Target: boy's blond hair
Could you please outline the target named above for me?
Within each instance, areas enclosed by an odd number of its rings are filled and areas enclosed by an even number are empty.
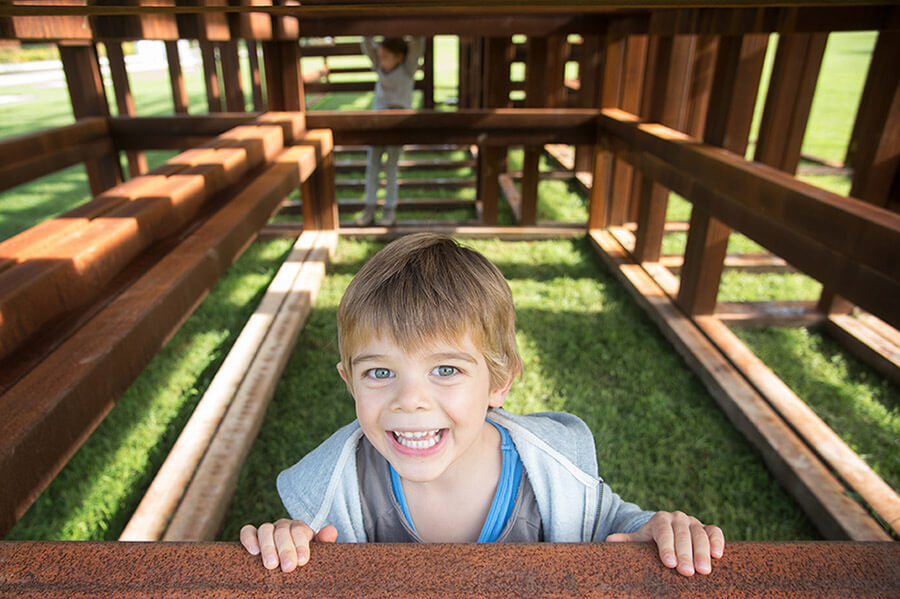
[[[470,334],[472,341],[483,353],[490,373],[491,392],[502,387],[523,367],[515,340],[515,315],[512,297],[508,284],[497,268],[481,254],[463,246],[448,236],[429,233],[406,235],[383,248],[364,265],[350,283],[340,303],[337,314],[339,345],[343,367],[350,377],[352,353],[371,339],[379,337],[390,340],[412,353],[437,340],[455,342]]]

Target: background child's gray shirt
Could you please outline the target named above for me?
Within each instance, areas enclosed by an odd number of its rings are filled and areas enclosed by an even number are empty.
[[[610,533],[633,533],[646,523],[653,514],[621,499],[598,476],[594,439],[588,427],[574,415],[555,412],[520,416],[499,409],[489,411],[488,418],[508,429],[532,486],[541,516],[545,540],[551,542],[574,542],[603,541]],[[358,422],[354,421],[342,428],[293,466],[281,472],[277,480],[278,492],[291,518],[307,522],[315,531],[328,524],[336,526],[340,542],[366,542],[356,463],[357,447],[362,435]]]
[[[372,63],[372,67],[377,76],[373,106],[374,111],[392,108],[411,108],[415,76],[424,48],[424,38],[416,38],[409,43],[405,61],[388,73],[381,71],[377,57],[377,46],[372,37],[365,37],[362,43],[363,52],[369,57]]]

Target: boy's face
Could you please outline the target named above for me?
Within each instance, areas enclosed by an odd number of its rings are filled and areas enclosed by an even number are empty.
[[[381,46],[378,46],[376,51],[380,70],[383,72],[390,72],[395,68],[404,60],[404,55],[396,53]]]
[[[497,390],[491,391],[489,372],[483,355],[468,336],[460,343],[436,342],[412,356],[391,341],[377,338],[358,348],[350,358],[353,372],[351,379],[339,363],[338,368],[355,400],[357,416],[363,432],[377,450],[387,459],[402,478],[414,482],[429,482],[473,468],[488,451],[497,449],[496,430],[484,420],[488,407],[501,407],[511,384]]]

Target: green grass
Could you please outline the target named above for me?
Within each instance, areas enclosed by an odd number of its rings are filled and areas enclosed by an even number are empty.
[[[167,73],[159,71],[137,72],[130,75],[130,82],[135,100],[136,114],[140,116],[163,115],[173,113],[173,108],[169,77]],[[202,71],[185,72],[185,80],[188,97],[188,112],[192,114],[201,114],[209,111],[205,93],[205,87],[201,77]],[[114,97],[110,97],[108,100],[115,113],[115,102]],[[112,86],[108,84],[106,89],[111,90]],[[245,86],[245,96],[248,90]],[[247,108],[252,110],[251,106]]]
[[[723,272],[717,297],[718,301],[766,301],[817,300],[823,288],[820,283],[801,273],[755,273],[736,270],[727,270]],[[765,249],[745,236],[735,232],[729,237],[727,253],[732,254],[745,254],[766,253]],[[674,193],[670,197],[666,218],[673,221],[687,221],[690,217],[691,203]],[[662,247],[662,255],[683,255],[687,240],[687,234],[682,232],[669,232],[664,237]]]
[[[538,183],[538,198],[537,217],[538,221],[547,221],[577,223],[583,223],[587,221],[588,209],[588,203],[586,195],[576,187],[574,183],[564,181],[544,179]],[[512,147],[508,153],[508,170],[513,171],[522,171],[524,151],[521,147]],[[542,154],[539,160],[539,171],[544,172],[553,170],[555,164],[546,154]],[[516,181],[517,188],[521,191],[521,183]]]
[[[515,412],[560,408],[581,415],[595,431],[602,473],[620,494],[649,508],[680,508],[722,525],[731,539],[816,538],[817,534],[789,496],[771,478],[750,446],[732,429],[694,377],[598,263],[584,241],[527,243],[472,242],[498,263],[509,278],[516,299],[526,373],[516,385],[507,406]],[[116,538],[250,311],[288,246],[278,243],[253,245],[127,394],[14,531],[15,538]],[[240,485],[222,539],[233,540],[240,524],[283,515],[275,491],[272,477],[353,417],[353,405],[336,373],[334,311],[342,291],[361,264],[379,245],[343,241],[279,388],[261,437],[241,475]],[[897,489],[897,391],[875,375],[861,375],[870,389],[859,385],[856,372],[867,372],[818,333],[779,330],[738,332],[807,402],[834,410],[863,401],[865,408],[852,407],[827,421]],[[0,194],[0,240],[79,204],[89,196],[82,166]],[[0,90],[29,96],[29,103],[0,106],[0,137],[73,122],[65,87],[33,87]],[[819,285],[801,277],[768,277],[728,273],[718,299],[815,299]],[[586,219],[586,198],[557,180],[540,184],[539,219],[576,222]],[[840,34],[829,43],[825,69],[841,54],[856,56],[849,66],[841,66],[836,81],[848,89],[860,87],[865,71],[865,35],[845,38]],[[167,76],[149,73],[132,75],[132,85],[141,115],[171,112]],[[847,133],[847,105],[822,101],[817,96],[811,129],[834,126]],[[439,96],[446,98],[457,77],[454,39],[437,39],[438,50],[453,56],[439,71]],[[328,96],[310,105],[312,109],[368,109],[371,93]],[[206,111],[200,76],[186,72],[192,112]],[[462,210],[449,213],[401,212],[399,219],[474,218],[474,211]],[[732,235],[728,250],[741,254],[761,249],[742,235]],[[690,203],[672,198],[669,218],[688,220]],[[685,236],[666,237],[664,253],[682,253]],[[825,181],[836,191],[850,189],[845,177]],[[508,207],[501,201],[500,224],[513,222]],[[510,150],[510,168],[521,164],[521,150]],[[158,163],[172,153],[152,153],[150,163]],[[448,176],[439,170],[419,176]],[[409,197],[427,197],[420,191],[409,191]],[[813,146],[807,151],[827,158]],[[797,371],[781,373],[784,364]]]
[[[802,147],[803,153],[834,161],[843,161],[864,81],[864,77],[877,36],[872,32],[846,32],[831,35],[828,41],[810,115],[810,122]]]
[[[617,492],[649,509],[683,509],[724,527],[730,539],[782,539],[817,538],[817,534],[792,498],[773,480],[756,454],[721,414],[705,390],[621,288],[602,267],[584,238],[573,241],[520,242],[466,241],[496,263],[510,282],[517,308],[518,338],[526,370],[514,386],[506,405],[514,413],[564,409],[586,420],[596,436],[601,473]],[[221,540],[234,540],[241,525],[285,516],[274,486],[274,477],[355,416],[352,401],[334,367],[339,359],[336,343],[335,313],[341,294],[364,260],[381,246],[373,243],[342,240],[312,313],[276,391],[260,436],[243,468]]]
[[[83,165],[74,165],[52,175],[22,185],[9,192],[0,195],[0,242],[36,224],[70,210],[90,200],[92,196],[90,190]]]
[[[116,540],[213,376],[292,245],[288,239],[253,243],[166,346],[152,361],[90,437],[8,535],[8,539]]]
[[[23,43],[21,44],[13,44],[8,46],[0,47],[0,64],[5,63],[17,63],[35,61],[55,60],[59,58],[59,53],[55,44],[39,44]]]
[[[900,489],[900,389],[847,355],[835,341],[820,332],[801,328],[791,329],[769,329],[759,330],[737,330],[736,334],[831,427],[894,489]]]
[[[0,105],[0,139],[27,133],[42,129],[70,124],[75,122],[65,82],[50,82],[41,84],[0,87],[0,95],[19,97],[22,101]]]
[[[822,287],[820,283],[801,273],[750,273],[739,271],[725,271],[723,275],[717,298],[718,301],[736,302],[741,301],[768,301],[817,300],[821,293]]]

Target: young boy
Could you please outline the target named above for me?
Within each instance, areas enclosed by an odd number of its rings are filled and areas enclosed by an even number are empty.
[[[377,75],[373,110],[398,109],[407,109],[411,107],[415,76],[424,48],[424,38],[418,38],[409,44],[402,38],[385,38],[379,45],[370,37],[366,37],[362,43],[363,52],[371,59],[373,69]],[[385,206],[379,224],[389,226],[394,223],[398,196],[397,167],[401,146],[371,146],[368,150],[365,189],[365,205],[364,214],[358,219],[357,224],[364,226],[370,225],[374,218],[379,175],[382,164],[383,155],[387,152],[387,161],[384,165],[386,184]]]
[[[386,246],[362,267],[349,285],[337,312],[341,362],[336,366],[355,402],[357,418],[277,477],[278,491],[292,519],[241,528],[241,542],[252,555],[261,554],[265,567],[290,571],[310,560],[310,541],[383,542],[454,542],[499,541],[521,542],[656,541],[661,561],[684,575],[711,572],[711,557],[720,558],[725,547],[722,531],[678,512],[647,512],[621,499],[599,478],[593,436],[581,419],[561,412],[518,416],[500,409],[522,364],[515,341],[515,316],[510,288],[496,267],[480,254],[444,236],[424,233],[406,236]]]

